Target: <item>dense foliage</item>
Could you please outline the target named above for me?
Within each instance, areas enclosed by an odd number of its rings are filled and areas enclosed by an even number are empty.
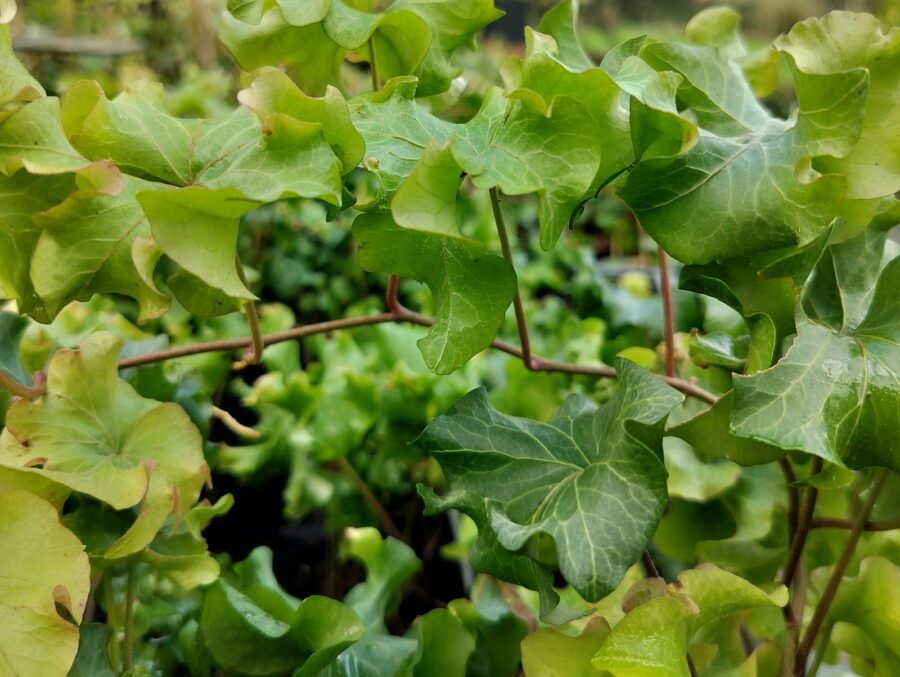
[[[158,82],[140,81],[116,93],[95,80],[77,80],[55,97],[27,71],[12,50],[13,0],[0,0],[0,300],[0,551],[0,675],[336,675],[346,676],[803,675],[833,664],[863,675],[900,674],[900,505],[900,305],[900,258],[888,232],[900,221],[900,33],[867,14],[837,12],[804,21],[758,51],[747,48],[732,9],[708,8],[689,21],[682,42],[635,36],[594,60],[579,42],[577,2],[558,2],[498,69],[478,62],[477,35],[502,14],[487,0],[228,0],[219,38],[245,74],[235,104],[186,105]],[[782,83],[796,98],[786,118],[769,99]],[[678,291],[669,290],[669,255],[679,263]],[[642,229],[660,248],[643,251]]]

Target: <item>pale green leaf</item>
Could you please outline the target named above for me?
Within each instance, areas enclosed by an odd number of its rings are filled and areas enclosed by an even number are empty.
[[[11,34],[6,22],[0,21],[0,105],[11,102],[32,100],[44,96],[45,92],[41,85],[33,78],[13,54]],[[0,8],[0,13],[7,16],[10,12],[9,6],[15,8],[15,4],[9,5],[10,0],[3,0],[7,5],[5,9]],[[7,115],[6,110],[0,114],[0,121]]]
[[[527,636],[522,643],[522,660],[524,674],[529,677],[596,677],[598,674],[591,664],[591,660],[610,631],[608,623],[602,618],[598,617],[591,620],[577,637],[567,635],[553,628],[542,628]]]
[[[150,227],[139,204],[135,199],[135,193],[147,187],[146,182],[126,176],[122,191],[112,196],[88,190],[76,191],[60,204],[33,217],[34,223],[42,229],[34,251],[31,267],[31,280],[48,313],[53,317],[71,300],[88,300],[94,293],[117,293],[132,297],[138,302],[142,320],[160,316],[168,307],[169,300],[145,280],[152,277],[152,269],[141,274],[132,253],[135,239],[150,237]]]
[[[566,96],[557,96],[547,110],[535,110],[526,101],[506,99],[497,88],[488,92],[478,114],[458,131],[452,143],[453,154],[462,169],[468,173],[474,185],[481,188],[497,187],[509,196],[537,193],[541,248],[548,250],[554,245],[584,199],[588,196],[599,167],[602,148],[593,119],[582,103]]]
[[[801,110],[806,96],[822,110],[809,122],[844,130],[853,137],[848,147],[817,160],[815,166],[822,171],[840,173],[847,177],[848,197],[865,199],[891,195],[900,190],[900,75],[900,28],[895,26],[885,35],[876,18],[868,14],[834,11],[819,19],[812,18],[795,25],[788,34],[775,41],[777,49],[786,54],[795,71]],[[840,106],[834,92],[849,89],[843,84],[852,79],[862,79],[867,85],[853,104],[866,112],[861,120],[849,112],[845,118],[834,118],[829,111]]]
[[[59,614],[56,608],[57,603],[79,624],[83,616],[90,588],[90,565],[82,543],[67,529],[59,523],[57,512],[49,503],[25,491],[2,491],[0,495],[0,550],[7,554],[0,562],[0,615],[3,631],[0,635],[0,654],[3,658],[4,673],[11,675],[65,675],[75,659],[79,635],[77,626]]]
[[[171,512],[181,518],[194,503],[209,472],[203,457],[200,435],[184,411],[175,403],[161,403],[140,397],[131,386],[118,378],[116,361],[122,341],[106,333],[96,333],[84,342],[80,350],[57,350],[49,365],[46,393],[36,402],[19,401],[9,409],[0,447],[0,463],[58,483],[101,500],[118,510],[142,504],[137,519],[106,556],[124,556],[139,550],[152,540]]]

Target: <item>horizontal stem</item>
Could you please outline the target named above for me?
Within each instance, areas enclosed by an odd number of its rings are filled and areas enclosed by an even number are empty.
[[[852,529],[854,525],[854,520],[837,518],[814,518],[812,522],[812,528],[827,528]],[[872,521],[866,522],[863,526],[863,531],[890,531],[900,529],[900,519],[892,519],[894,520]]]
[[[404,322],[422,326],[431,326],[434,322],[432,318],[401,307],[399,311],[347,318],[299,326],[289,330],[262,335],[262,341],[265,346],[338,330],[395,322]],[[118,364],[120,369],[134,367],[209,352],[235,350],[248,347],[251,343],[250,338],[235,338],[190,344],[147,353],[122,359]],[[604,366],[582,365],[552,360],[533,355],[533,369],[537,371],[565,373],[601,378],[616,378],[616,372],[612,367]],[[713,404],[718,400],[716,396],[691,382],[677,378],[659,376],[663,381],[686,395]],[[521,359],[523,355],[521,348],[505,341],[496,340],[491,343],[491,347]]]

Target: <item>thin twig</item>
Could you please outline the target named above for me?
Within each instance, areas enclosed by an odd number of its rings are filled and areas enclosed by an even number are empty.
[[[262,339],[265,346],[333,331],[393,322],[405,322],[422,326],[432,326],[433,319],[402,307],[398,313],[386,312],[373,315],[353,317],[300,326],[284,331],[263,335]],[[210,352],[235,350],[248,347],[251,341],[247,338],[236,338],[197,343],[165,349],[125,358],[119,361],[118,367],[122,369],[155,363],[172,359]],[[547,359],[533,354],[534,371],[566,373],[598,378],[616,378],[616,372],[612,367],[574,364]],[[717,401],[717,396],[689,381],[677,378],[659,376],[669,385],[687,395],[711,404]],[[496,340],[491,343],[491,347],[521,359],[522,355],[521,348],[507,342]]]
[[[399,301],[399,276],[393,274],[389,276],[385,297],[385,305],[388,311],[394,313],[398,313],[402,312],[403,308]]]
[[[803,505],[799,512],[797,525],[782,576],[782,583],[790,589],[795,574],[802,557],[802,553],[810,530],[818,493],[818,489],[814,486],[809,486],[804,493]],[[818,474],[822,467],[822,459],[814,456],[811,468],[811,476]]]
[[[370,60],[370,71],[373,91],[380,91],[381,85],[377,60],[377,53],[373,33],[368,40],[368,44]]]
[[[240,361],[235,363],[235,368],[240,369],[249,365],[258,364],[262,358],[264,347],[258,312],[255,302],[249,301],[243,304],[243,309],[247,319],[250,332],[251,343],[251,347],[245,354],[244,358]],[[244,286],[249,289],[249,285],[240,258],[236,255],[236,269],[238,277]]]
[[[865,503],[857,516],[851,529],[844,547],[818,603],[798,649],[795,667],[795,674],[802,675],[810,652],[815,641],[818,632],[825,620],[836,593],[842,581],[855,549],[874,506],[875,502],[887,479],[890,472],[886,469],[882,469],[878,473],[871,487]]]
[[[528,329],[520,292],[517,285],[516,294],[513,301],[518,333],[521,346],[521,359],[527,370],[534,370],[534,362],[532,357]],[[510,267],[514,269],[514,264],[507,231],[500,204],[499,194],[496,187],[489,190],[493,214],[503,255]]]
[[[347,477],[353,485],[355,489],[378,518],[379,521],[386,532],[391,536],[402,541],[404,540],[401,532],[387,511],[382,504],[358,474],[350,462],[345,457],[341,457],[336,461],[340,469]]]
[[[826,518],[814,518],[812,522],[811,528],[827,528],[852,529],[855,523],[854,520],[838,518]],[[884,531],[890,531],[900,529],[900,519],[893,520],[873,521],[866,522],[863,526],[863,531],[869,531],[873,532]]]
[[[797,479],[793,466],[789,459],[785,456],[778,460],[779,465],[784,475],[788,497],[788,513],[789,539],[793,540],[797,527],[800,498],[799,490],[796,485]]]
[[[663,311],[665,353],[665,371],[667,376],[671,378],[675,377],[674,313],[669,273],[668,256],[662,247],[658,247],[658,258],[660,282],[660,290],[662,299]]]
[[[247,426],[241,423],[229,412],[217,406],[212,406],[212,416],[221,422],[226,428],[239,437],[248,440],[259,440],[262,436],[261,432],[253,428]]]
[[[785,620],[785,633],[781,667],[781,677],[792,677],[799,636],[800,628],[805,601],[806,585],[805,569],[801,564],[798,568],[793,580],[788,604],[784,607],[783,612]]]
[[[660,578],[662,577],[651,554],[647,549],[642,553],[641,560],[645,573],[648,578]]]
[[[17,397],[30,400],[40,396],[42,389],[29,387],[20,383],[11,377],[2,370],[0,370],[0,387],[8,391]]]

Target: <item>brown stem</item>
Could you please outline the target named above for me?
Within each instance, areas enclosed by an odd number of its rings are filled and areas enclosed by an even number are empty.
[[[812,522],[811,528],[829,528],[852,529],[854,524],[854,520],[837,518],[814,518]],[[873,521],[867,521],[863,526],[863,531],[890,531],[900,529],[900,519],[893,520]]]
[[[517,286],[516,294],[513,302],[517,326],[521,347],[521,358],[526,369],[534,370],[534,362],[532,357],[527,323],[520,293]],[[498,192],[496,188],[491,188],[489,192],[495,222],[503,255],[513,270],[514,266],[508,235],[503,216]]]
[[[251,347],[246,353],[243,359],[235,364],[235,368],[239,369],[249,365],[258,364],[262,358],[264,347],[258,312],[255,302],[249,301],[243,304],[243,309],[247,318],[250,333],[251,343]],[[249,289],[249,285],[240,258],[236,256],[236,269],[238,277],[244,286]]]
[[[787,560],[782,574],[782,583],[790,589],[793,580],[802,557],[802,553],[810,530],[818,492],[818,488],[809,485],[804,493],[803,504],[799,512],[797,526],[791,544]],[[822,467],[822,459],[814,456],[811,468],[811,476],[818,474]]]
[[[662,299],[664,328],[665,358],[665,367],[666,375],[671,378],[675,377],[674,315],[669,273],[668,256],[662,248],[658,246],[658,258],[660,282],[660,290]]]
[[[868,498],[857,516],[851,529],[844,547],[818,603],[798,649],[795,667],[795,674],[802,674],[817,634],[825,620],[836,593],[845,574],[859,540],[877,499],[888,477],[889,471],[883,468],[878,473],[871,487]]]
[[[789,677],[793,674],[794,664],[799,638],[800,625],[802,621],[802,615],[805,602],[806,580],[804,569],[802,565],[798,568],[791,587],[789,602],[783,610],[785,621],[785,635],[781,668],[782,677]]]
[[[269,345],[333,331],[392,322],[406,322],[422,326],[432,326],[433,319],[402,307],[398,313],[388,312],[371,315],[347,318],[300,326],[293,329],[262,335],[263,345]],[[121,359],[118,364],[119,369],[134,367],[209,352],[236,350],[248,347],[250,338],[238,338],[204,342],[175,347]],[[611,367],[574,364],[556,361],[533,355],[535,371],[566,373],[599,378],[616,378],[616,371]],[[686,380],[668,377],[659,377],[666,383],[687,395],[711,404],[717,402],[717,396]],[[496,340],[491,343],[491,347],[521,359],[522,349],[505,341]]]
[[[389,312],[396,313],[400,313],[403,311],[403,307],[399,301],[399,277],[393,274],[389,276],[388,281],[385,298],[385,304]]]
[[[14,396],[29,400],[34,399],[42,394],[42,389],[29,387],[22,384],[8,375],[4,371],[0,370],[0,386],[14,395]]]
[[[403,537],[401,532],[385,508],[358,474],[353,466],[344,456],[337,460],[337,464],[341,470],[348,478],[351,482],[356,490],[370,508],[376,515],[384,530],[391,536],[402,541]]]
[[[786,488],[788,495],[788,512],[789,538],[793,540],[797,527],[800,498],[799,490],[796,484],[797,478],[792,464],[787,457],[782,457],[778,462],[781,469],[785,477]]]
[[[373,91],[380,91],[381,85],[377,60],[377,53],[373,35],[369,36],[368,43],[370,62],[370,71]]]
[[[649,551],[645,550],[642,554],[641,559],[643,567],[648,578],[661,578],[661,575]]]

